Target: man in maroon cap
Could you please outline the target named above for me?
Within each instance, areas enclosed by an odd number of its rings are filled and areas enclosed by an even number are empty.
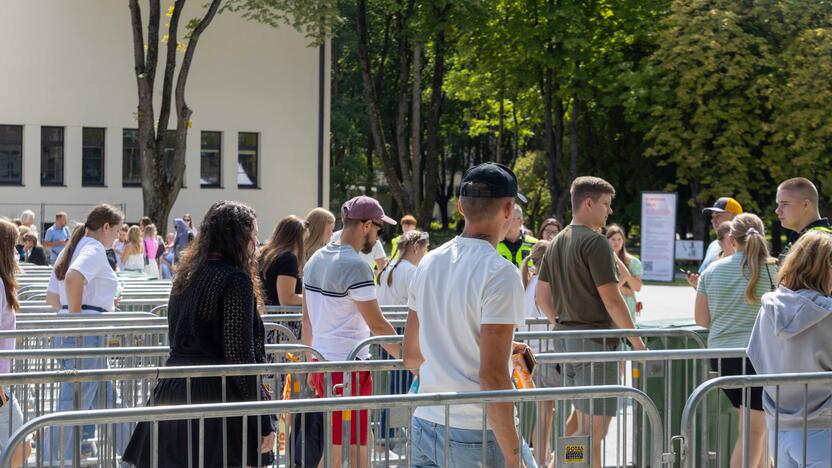
[[[357,252],[371,252],[384,223],[395,225],[395,221],[386,215],[378,202],[371,197],[359,196],[348,201],[342,206],[343,231],[339,240],[330,243],[313,255],[304,267],[302,308],[303,316],[302,336],[304,344],[309,345],[321,352],[327,361],[344,361],[355,346],[372,335],[397,335],[395,329],[384,317],[377,301],[373,274],[369,265],[359,256]],[[362,448],[359,460],[366,460],[367,429],[367,410],[352,418],[349,443],[351,460],[358,455],[357,440]],[[333,466],[341,466],[342,424],[341,412],[334,412],[332,418]],[[352,395],[371,396],[372,383],[369,371],[353,374]],[[323,374],[313,374],[309,380],[318,396],[327,396]],[[399,345],[385,344],[385,349],[396,358],[400,355]],[[343,373],[332,373],[332,386],[343,383]],[[356,357],[362,360],[370,358],[369,349],[365,349]]]

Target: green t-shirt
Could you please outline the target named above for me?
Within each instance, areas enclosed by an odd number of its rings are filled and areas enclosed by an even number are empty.
[[[729,257],[715,261],[703,272],[699,280],[697,292],[707,296],[710,319],[708,342],[709,348],[746,348],[761,305],[760,300],[763,294],[773,290],[777,271],[775,265],[768,265],[768,272],[761,270],[754,295],[757,300],[755,304],[748,304],[745,300],[745,290],[749,282],[747,272],[741,272],[741,264],[745,253],[737,252]]]
[[[585,226],[569,225],[555,238],[547,249],[543,259],[539,279],[549,283],[558,317],[558,329],[602,329],[613,328],[613,323],[598,292],[597,287],[618,281],[616,264],[613,251],[607,239],[602,235]]]

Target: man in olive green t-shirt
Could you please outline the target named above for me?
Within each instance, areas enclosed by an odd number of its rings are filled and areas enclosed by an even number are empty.
[[[613,251],[607,240],[599,231],[605,226],[607,218],[612,213],[611,204],[615,191],[609,183],[597,177],[580,177],[575,179],[570,190],[572,200],[573,220],[552,242],[546,251],[540,268],[539,281],[536,291],[536,303],[559,330],[604,329],[614,328],[631,329],[635,327],[623,298],[619,291],[617,269]],[[593,467],[601,467],[601,444],[617,409],[616,399],[595,400],[591,408],[588,400],[574,401],[578,423],[577,431],[567,435],[590,435],[589,428],[593,427],[590,458]],[[618,363],[566,364],[564,368],[565,386],[613,385],[618,383]],[[614,351],[618,341],[606,345],[593,340],[567,339],[563,341],[564,352]],[[629,340],[635,350],[645,349],[643,340],[632,336]]]

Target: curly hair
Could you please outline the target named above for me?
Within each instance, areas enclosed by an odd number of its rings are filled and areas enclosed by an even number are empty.
[[[232,201],[218,201],[210,207],[199,227],[199,233],[191,243],[182,251],[172,286],[172,293],[180,293],[189,286],[195,275],[208,261],[214,258],[220,258],[246,273],[252,282],[258,311],[263,312],[263,298],[261,282],[257,273],[257,256],[251,244],[255,241],[256,214],[253,209],[241,203]]]

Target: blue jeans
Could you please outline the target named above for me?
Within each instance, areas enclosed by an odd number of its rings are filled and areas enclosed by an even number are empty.
[[[448,428],[448,455],[449,465],[445,466],[445,426],[414,417],[412,421],[412,468],[500,468],[504,466],[505,461],[500,448],[492,431],[487,431],[486,437],[485,460],[483,458],[483,435],[481,430],[473,430],[453,428]],[[538,468],[528,445],[524,441],[522,445],[522,457],[526,468]]]
[[[829,446],[832,442],[832,430],[808,430],[806,444],[806,465],[803,464],[803,430],[796,431],[779,431],[778,436],[778,467],[783,468],[828,468],[832,462],[832,450]],[[774,431],[770,431],[770,447],[773,455],[775,446],[775,436]]]
[[[57,408],[57,412],[66,411],[99,409],[120,407],[111,381],[105,382],[85,382],[77,384],[70,382],[61,383]],[[60,462],[62,453],[64,466],[72,466],[74,433],[72,426],[63,426],[63,436],[61,440],[61,426],[49,427],[44,446],[44,461],[56,464]],[[105,340],[105,336],[84,336],[79,347],[77,343],[78,337],[70,337],[56,338],[55,348],[94,348],[103,347]],[[107,368],[106,358],[79,358],[77,359],[61,359],[60,364],[64,370],[86,370]],[[122,453],[130,436],[127,424],[115,424],[116,446],[118,453]],[[89,425],[82,428],[81,440],[91,439],[95,437],[95,426]],[[78,405],[76,409],[75,393],[78,387]]]

